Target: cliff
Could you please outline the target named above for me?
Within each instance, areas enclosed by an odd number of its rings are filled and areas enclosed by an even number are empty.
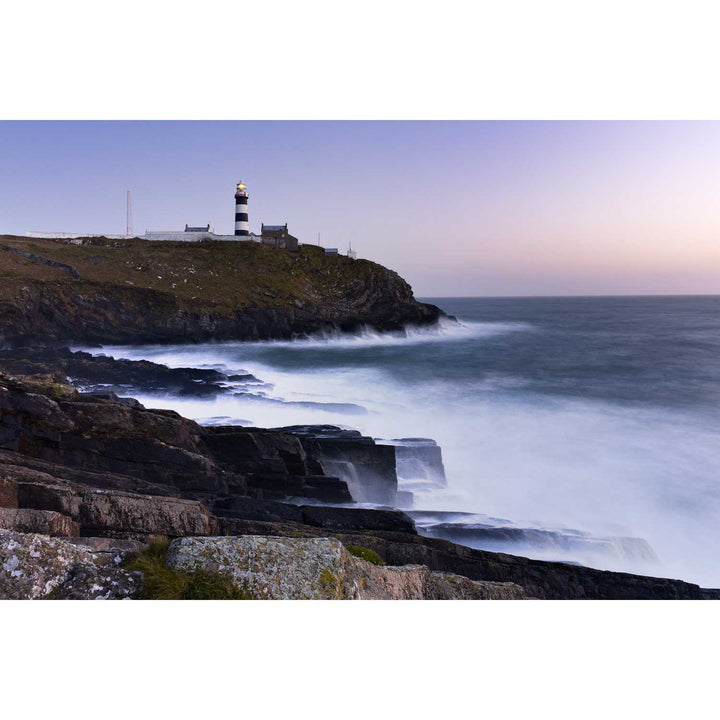
[[[121,240],[95,238],[73,241],[0,236],[0,342],[54,341],[100,343],[185,342],[287,338],[319,331],[339,330],[352,331],[365,325],[382,331],[435,323],[443,314],[436,306],[416,302],[410,286],[396,273],[373,262],[326,254],[318,247],[303,245],[297,253],[246,242],[150,242],[136,238]]]

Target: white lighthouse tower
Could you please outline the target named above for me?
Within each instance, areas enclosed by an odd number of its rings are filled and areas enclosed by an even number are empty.
[[[248,210],[247,208],[248,196],[246,190],[246,186],[242,181],[237,184],[237,189],[235,195],[235,227],[234,236],[249,236]]]

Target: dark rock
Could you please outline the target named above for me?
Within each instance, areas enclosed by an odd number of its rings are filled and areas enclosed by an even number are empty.
[[[538,529],[467,521],[469,514],[465,518],[430,524],[420,523],[421,534],[436,538],[441,538],[477,549],[526,555],[539,555],[545,559],[578,561],[582,564],[593,564],[608,558],[651,566],[659,560],[645,539],[629,537],[605,537],[568,529],[562,530]],[[411,516],[418,517],[413,512]]]
[[[194,368],[174,368],[144,360],[117,359],[103,355],[94,355],[79,351],[73,352],[68,347],[45,346],[0,348],[0,368],[15,375],[25,375],[52,374],[64,379],[71,378],[73,384],[83,388],[88,393],[117,402],[127,402],[132,399],[119,398],[117,393],[126,393],[128,387],[144,394],[169,394],[191,397],[212,397],[228,391],[225,384],[230,378],[217,370]],[[232,376],[249,384],[260,383],[253,375]]]
[[[256,429],[231,426],[205,428],[204,441],[218,462],[232,470],[246,473],[265,472],[271,467],[279,473],[295,475],[306,475],[308,471],[306,453],[300,441],[293,435]]]
[[[0,508],[0,529],[26,533],[37,533],[50,536],[63,536],[70,537],[79,535],[79,524],[66,515],[54,511],[27,509]]]
[[[372,438],[362,436],[356,431],[350,431],[332,426],[293,426],[277,429],[282,432],[287,432],[299,437],[307,455],[317,460],[325,475],[338,477],[346,482],[354,501],[395,506],[398,483],[395,466],[395,447],[376,444]]]
[[[326,503],[332,503],[341,504],[352,503],[353,499],[350,493],[346,482],[338,478],[323,476],[313,475],[304,478],[304,483],[302,489],[301,496],[305,498],[314,499]]]
[[[218,516],[217,520],[218,528],[218,535],[236,536],[247,535],[272,535],[288,537],[325,537],[329,534],[322,529],[297,522],[285,521],[281,522]]]
[[[147,480],[196,492],[227,491],[228,479],[218,472],[202,441],[203,430],[200,426],[175,414],[161,413],[94,398],[92,402],[83,401],[82,395],[70,400],[62,399],[57,402],[44,395],[29,393],[18,381],[0,378],[0,448],[56,464],[81,468],[86,471],[105,472],[141,477]],[[68,395],[65,386],[46,388],[46,392]]]
[[[80,524],[83,534],[92,535],[164,535],[172,537],[179,537],[189,535],[211,535],[215,530],[216,526],[213,518],[203,505],[198,502],[176,498],[147,497],[125,493],[92,490],[83,493],[79,510]]]
[[[363,435],[357,430],[342,428],[331,425],[293,425],[271,429],[274,431],[306,438],[315,439],[339,439],[350,440],[365,444],[374,445],[373,439]]]
[[[47,476],[37,473],[30,479],[18,481],[18,502],[21,507],[42,510],[54,511],[79,521],[82,498],[82,490],[75,486]]]
[[[338,532],[349,532],[363,530],[370,532],[379,531],[389,531],[401,533],[417,534],[413,521],[408,516],[401,512],[392,510],[383,510],[318,506],[303,506],[302,511],[302,521],[307,524]]]
[[[323,470],[317,457],[309,457],[300,438],[291,433],[233,426],[207,427],[204,441],[217,462],[230,472],[242,474],[245,478],[249,492],[262,499],[280,499],[288,497],[305,497],[332,503],[348,503],[354,501],[345,480],[316,473]]]
[[[111,391],[91,391],[82,393],[82,399],[86,402],[92,402],[95,400],[104,400],[124,405],[128,407],[140,409],[146,409],[140,402],[133,398],[129,397],[122,397]]]
[[[548,599],[703,599],[703,591],[696,585],[676,580],[600,570],[558,562],[535,560],[513,555],[476,550],[443,540],[421,537],[413,538],[402,533],[345,533],[341,538],[344,543],[362,545],[376,551],[388,565],[425,564],[432,570],[457,574],[476,580],[514,583],[523,587],[529,598]]]
[[[526,595],[539,598],[656,599],[715,597],[715,591],[679,581],[610,572],[474,549],[417,534],[412,519],[399,511],[299,505],[261,499],[262,493],[292,491],[329,496],[343,488],[325,466],[332,459],[350,464],[362,491],[366,471],[378,473],[395,498],[394,447],[381,445],[350,431],[325,427],[282,432],[243,428],[202,428],[170,411],[152,411],[119,403],[112,397],[87,399],[70,387],[37,376],[33,382],[0,375],[0,473],[4,503],[47,513],[16,513],[12,517],[39,518],[49,522],[56,512],[79,524],[82,535],[140,539],[156,533],[173,537],[240,533],[300,537],[335,536],[345,543],[371,548],[390,566],[424,565],[433,573],[449,573],[484,583],[513,583],[522,587]],[[7,597],[44,597],[66,581],[75,566],[108,564],[113,547],[104,552],[46,536],[1,531],[0,595]],[[415,513],[424,526],[468,518],[436,517]],[[473,586],[446,588],[438,578],[437,595],[448,592],[471,593]],[[421,578],[415,570],[402,576],[419,583]],[[90,580],[94,573],[82,569],[83,578]]]
[[[291,504],[273,501],[260,500],[248,497],[233,496],[217,499],[212,506],[213,513],[219,517],[236,518],[269,522],[303,522],[302,508]]]
[[[172,536],[212,534],[215,520],[200,502],[173,497],[147,496],[114,490],[104,490],[85,488],[37,473],[29,479],[18,481],[18,497],[21,507],[53,512],[70,518],[80,525],[80,529],[83,535],[119,536],[156,534]]]
[[[114,489],[154,495],[175,495],[178,491],[173,487],[146,481],[138,477],[105,472],[93,472],[54,463],[6,451],[0,451],[0,476],[5,476],[14,486],[17,497],[17,482],[36,483],[41,485],[62,483],[104,489]],[[25,486],[26,493],[32,490]]]
[[[390,441],[395,446],[395,450],[398,480],[402,483],[405,481],[422,482],[431,487],[445,487],[447,483],[441,449],[434,440],[422,438],[404,438]]]
[[[2,466],[0,466],[0,508],[17,508],[18,504],[17,487],[16,483],[12,478],[4,477]]]

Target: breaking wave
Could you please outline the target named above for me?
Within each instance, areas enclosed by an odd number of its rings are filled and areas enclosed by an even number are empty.
[[[608,537],[645,539],[659,557],[652,573],[696,582],[707,587],[720,586],[720,454],[720,415],[706,397],[717,388],[715,349],[707,340],[720,332],[720,299],[703,308],[664,301],[599,299],[513,299],[506,302],[475,300],[443,308],[462,316],[464,321],[385,335],[366,330],[351,336],[330,334],[293,341],[104,348],[106,355],[159,362],[174,367],[211,367],[231,373],[251,372],[266,384],[256,396],[228,393],[208,400],[135,395],[148,407],[167,407],[208,424],[251,424],[267,427],[295,424],[326,423],[355,428],[376,438],[431,437],[442,446],[448,488],[416,496],[417,511],[463,511],[505,518],[516,526],[589,532]],[[597,559],[586,562],[602,568],[646,572],[645,566]],[[694,339],[693,317],[702,328],[702,344]],[[349,407],[363,408],[349,416]]]

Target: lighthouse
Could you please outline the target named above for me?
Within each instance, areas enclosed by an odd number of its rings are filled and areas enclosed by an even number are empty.
[[[249,236],[248,210],[247,208],[248,196],[246,190],[246,186],[242,181],[237,184],[237,189],[235,195],[235,227],[234,236]]]

